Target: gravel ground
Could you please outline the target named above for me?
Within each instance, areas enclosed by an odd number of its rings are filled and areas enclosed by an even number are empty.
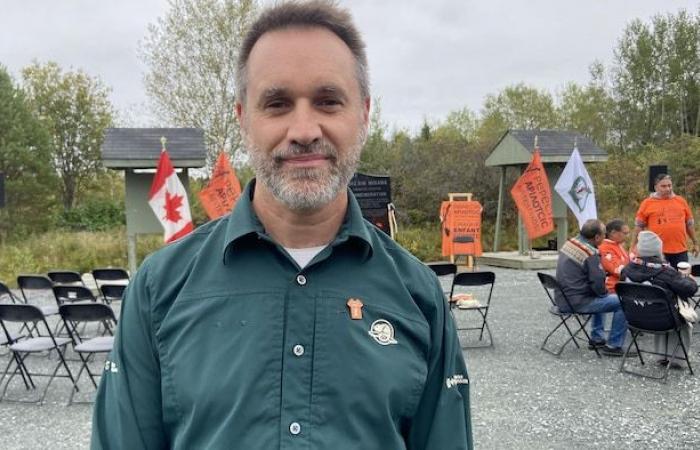
[[[541,342],[557,322],[547,312],[548,303],[534,272],[492,268],[497,277],[489,320],[496,345],[492,348],[469,349],[465,351],[471,382],[472,415],[476,449],[648,449],[666,448],[683,449],[700,448],[700,382],[686,370],[672,371],[666,384],[619,373],[619,358],[597,358],[594,352],[569,345],[559,359],[538,349]],[[65,406],[70,391],[67,380],[56,379],[42,406],[0,402],[0,449],[79,449],[88,447],[91,422],[90,405]],[[29,362],[49,368],[57,360],[42,357]],[[93,391],[85,378],[81,384],[84,390],[79,399],[89,399]],[[695,348],[691,353],[691,362],[700,371],[700,358]],[[461,332],[463,344],[474,342],[475,335]],[[23,388],[17,386],[7,394],[23,395]],[[465,324],[464,313],[457,312],[458,323]],[[0,364],[6,364],[7,357],[6,353],[0,359]],[[71,368],[77,372],[78,364],[72,361]],[[482,294],[474,292],[481,299]]]

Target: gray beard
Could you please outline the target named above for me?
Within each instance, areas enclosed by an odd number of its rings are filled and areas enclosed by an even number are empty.
[[[257,180],[262,183],[271,191],[275,198],[291,210],[298,211],[317,210],[334,200],[342,191],[346,190],[349,182],[355,172],[360,158],[361,150],[365,140],[366,132],[358,136],[358,141],[341,156],[335,147],[324,139],[305,146],[293,144],[286,148],[274,150],[271,154],[267,155],[249,142],[248,146],[251,164],[256,174]],[[284,168],[282,157],[302,154],[317,154],[327,156],[330,163],[328,167],[310,168]]]

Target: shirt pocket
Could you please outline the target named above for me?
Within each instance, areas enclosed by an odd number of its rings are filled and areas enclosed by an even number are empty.
[[[189,423],[198,423],[206,427],[207,421],[223,417],[251,416],[259,420],[272,420],[277,409],[270,407],[278,402],[279,376],[281,369],[281,350],[283,338],[283,305],[284,293],[276,291],[255,291],[182,300],[176,301],[161,325],[157,334],[160,352],[162,378],[171,392],[176,397],[180,412],[186,416]],[[256,410],[244,411],[246,405],[257,405]],[[241,421],[241,432],[245,432],[245,421]]]
[[[339,416],[347,418],[360,413],[381,424],[412,416],[421,397],[428,371],[429,329],[427,323],[406,316],[390,308],[383,307],[379,299],[363,298],[362,315],[361,319],[352,319],[347,304],[348,298],[327,297],[322,300],[325,318],[317,323],[315,343],[316,352],[314,378],[316,400],[326,397],[333,402]]]

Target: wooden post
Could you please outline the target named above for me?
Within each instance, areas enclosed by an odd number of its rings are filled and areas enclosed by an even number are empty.
[[[497,215],[496,219],[494,240],[493,249],[494,252],[497,252],[500,245],[500,229],[501,225],[504,196],[505,185],[506,171],[507,167],[502,165],[501,170],[501,174],[499,182],[499,188],[497,210]]]

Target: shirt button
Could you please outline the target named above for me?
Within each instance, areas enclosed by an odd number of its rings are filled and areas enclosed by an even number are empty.
[[[304,286],[307,282],[306,278],[305,276],[300,274],[296,278],[296,282],[299,284],[297,285]]]
[[[292,422],[289,427],[290,432],[292,435],[296,435],[300,434],[301,430],[301,427],[299,423],[297,422]]]
[[[304,346],[298,344],[293,347],[293,351],[294,355],[298,356],[302,356],[303,355],[305,350],[304,347]]]

